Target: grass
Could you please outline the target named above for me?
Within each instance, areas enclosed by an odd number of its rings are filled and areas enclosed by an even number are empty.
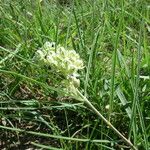
[[[148,150],[150,146],[150,127],[149,123],[150,117],[150,94],[149,90],[150,86],[149,76],[150,68],[150,47],[149,43],[150,21],[149,15],[150,11],[149,5],[147,1],[135,1],[123,0],[119,1],[113,0],[109,1],[99,0],[87,0],[83,1],[75,0],[67,4],[63,4],[50,0],[36,1],[6,0],[8,1],[1,0],[0,5],[1,22],[0,41],[0,137],[0,148],[12,149],[15,148],[19,149],[36,148],[61,150],[59,149],[72,150],[77,150],[81,149],[94,150],[99,149],[103,150],[108,149],[114,150],[118,149],[123,150],[130,149],[130,146],[121,138],[96,115],[93,110],[82,102],[74,100],[70,97],[63,96],[62,90],[55,85],[59,83],[54,77],[59,75],[53,73],[46,66],[44,67],[34,61],[35,52],[47,41],[53,41],[69,49],[75,49],[80,55],[84,62],[85,68],[80,72],[81,76],[80,78],[81,84],[79,90],[98,111],[125,137],[131,141],[138,150]]]

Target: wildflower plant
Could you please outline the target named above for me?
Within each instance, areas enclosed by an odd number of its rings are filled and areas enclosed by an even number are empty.
[[[50,66],[53,71],[63,77],[63,78],[59,84],[63,89],[67,93],[71,94],[73,96],[76,92],[76,90],[74,90],[80,86],[80,80],[77,78],[80,76],[78,72],[80,70],[84,68],[82,59],[80,57],[78,53],[77,54],[75,50],[68,50],[63,47],[59,45],[55,46],[57,45],[53,42],[46,42],[41,49],[39,49],[36,53],[36,58],[38,58],[38,61],[42,62],[42,64],[46,64],[46,65]]]
[[[127,139],[105,118],[93,105],[78,89],[80,85],[79,75],[78,71],[84,68],[83,62],[79,55],[80,54],[77,54],[75,50],[68,50],[63,47],[59,46],[61,45],[55,46],[57,45],[53,42],[46,42],[41,49],[39,49],[36,53],[36,57],[38,60],[39,61],[51,67],[52,70],[57,73],[61,76],[63,76],[63,77],[59,84],[63,89],[65,94],[66,93],[70,96],[77,100],[79,100],[83,102],[90,107],[93,112],[99,116],[118,136],[132,148],[135,150],[137,150],[137,148]]]

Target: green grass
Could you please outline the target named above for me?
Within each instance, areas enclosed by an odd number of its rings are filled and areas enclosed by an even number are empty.
[[[34,60],[35,52],[47,41],[53,41],[69,49],[75,49],[80,55],[84,62],[85,68],[80,72],[80,76],[81,85],[79,89],[82,93],[106,119],[110,121],[116,128],[140,150],[148,150],[150,146],[150,90],[150,42],[150,38],[149,34],[150,30],[150,9],[148,1],[110,0],[111,1],[99,0],[87,0],[83,1],[75,0],[68,4],[61,4],[52,0],[35,1],[23,0],[1,0],[0,5],[0,65],[0,147],[8,149],[14,148],[21,149],[32,148],[76,150],[84,149],[89,150],[98,149],[105,150],[109,149],[114,150],[118,149],[123,150],[130,149],[130,147],[86,105],[69,97],[64,96],[61,88],[55,86],[59,83],[54,77],[59,75],[54,73],[46,66],[43,67]],[[109,110],[105,107],[109,105]]]

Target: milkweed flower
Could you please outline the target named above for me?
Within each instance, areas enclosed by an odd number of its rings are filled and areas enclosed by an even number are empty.
[[[68,50],[63,47],[59,45],[55,46],[57,45],[53,42],[46,42],[41,49],[37,50],[37,52],[36,54],[39,60],[48,65],[57,73],[58,73],[64,77],[64,80],[62,81],[62,85],[69,90],[73,89],[74,86],[76,88],[80,86],[80,80],[76,77],[79,77],[78,71],[84,68],[82,59],[80,57],[78,53],[77,54],[75,50]]]

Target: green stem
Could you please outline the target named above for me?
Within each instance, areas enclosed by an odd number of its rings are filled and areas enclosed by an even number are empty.
[[[78,93],[82,100],[84,100],[85,104],[87,104],[100,118],[114,131],[123,141],[129,145],[132,149],[137,150],[137,148],[126,138],[110,123],[102,114],[98,111],[86,97],[82,95],[78,89],[77,88],[77,93]]]

